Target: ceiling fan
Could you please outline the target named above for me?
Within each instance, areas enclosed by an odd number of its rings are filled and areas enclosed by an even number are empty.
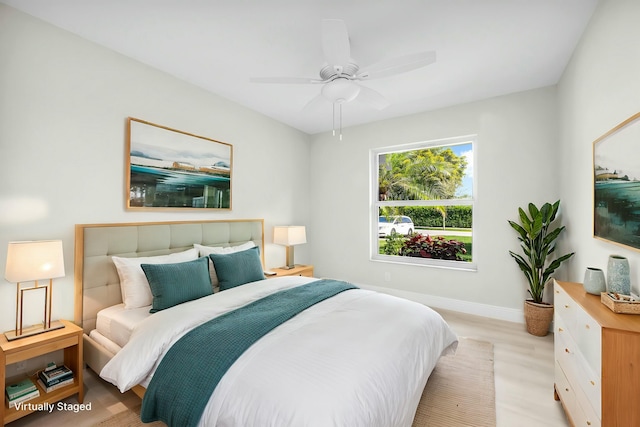
[[[342,104],[358,99],[378,109],[385,109],[389,104],[386,98],[380,93],[356,82],[386,77],[417,69],[434,63],[436,59],[435,51],[427,51],[405,55],[381,61],[365,67],[361,70],[355,60],[351,58],[351,51],[348,32],[344,21],[339,19],[323,19],[322,24],[322,44],[325,62],[319,72],[320,79],[300,77],[271,77],[251,78],[250,82],[263,83],[294,84],[322,84],[321,92],[306,105],[305,109],[326,99],[333,104],[334,112],[334,136],[335,134],[335,106],[338,105],[340,110],[340,129],[342,125]],[[340,131],[340,140],[342,135]]]

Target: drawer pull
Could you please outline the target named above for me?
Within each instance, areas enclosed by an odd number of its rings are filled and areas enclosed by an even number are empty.
[[[562,327],[559,327],[558,330],[559,332],[563,332],[564,331]]]
[[[589,324],[586,324],[585,327],[586,329],[590,329],[590,328]]]
[[[570,352],[568,348],[565,348],[565,352],[567,353],[571,353]]]
[[[564,305],[565,308],[569,308],[569,305],[567,304]]]
[[[594,386],[595,386],[595,382],[592,380],[589,382]]]
[[[589,426],[592,424],[590,423],[592,422],[588,421],[585,423]]]

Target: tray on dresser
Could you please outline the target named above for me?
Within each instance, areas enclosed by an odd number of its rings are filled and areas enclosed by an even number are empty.
[[[626,295],[603,292],[601,294],[601,302],[615,313],[630,314],[640,314],[640,300],[636,299],[633,297]]]

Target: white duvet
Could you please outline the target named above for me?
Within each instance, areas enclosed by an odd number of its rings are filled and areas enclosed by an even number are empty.
[[[375,427],[410,426],[426,381],[440,356],[456,347],[457,338],[440,316],[426,306],[399,298],[371,291],[358,289],[346,291],[313,306],[270,332],[246,351],[226,373],[213,393],[200,421],[202,426],[322,426]],[[274,292],[318,280],[298,276],[271,279],[248,284],[157,312],[140,323],[133,332],[130,340],[101,371],[100,376],[113,383],[123,392],[137,384],[148,385],[156,366],[170,346],[190,329],[210,319]]]

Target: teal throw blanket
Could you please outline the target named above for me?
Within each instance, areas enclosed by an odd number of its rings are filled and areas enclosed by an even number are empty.
[[[142,403],[141,418],[143,422],[162,421],[168,425],[184,427],[197,425],[215,387],[232,364],[254,343],[270,331],[313,305],[344,291],[357,288],[356,286],[336,280],[320,280],[305,285],[277,292],[213,319],[193,329],[177,341],[168,351],[159,365],[147,389]]]

